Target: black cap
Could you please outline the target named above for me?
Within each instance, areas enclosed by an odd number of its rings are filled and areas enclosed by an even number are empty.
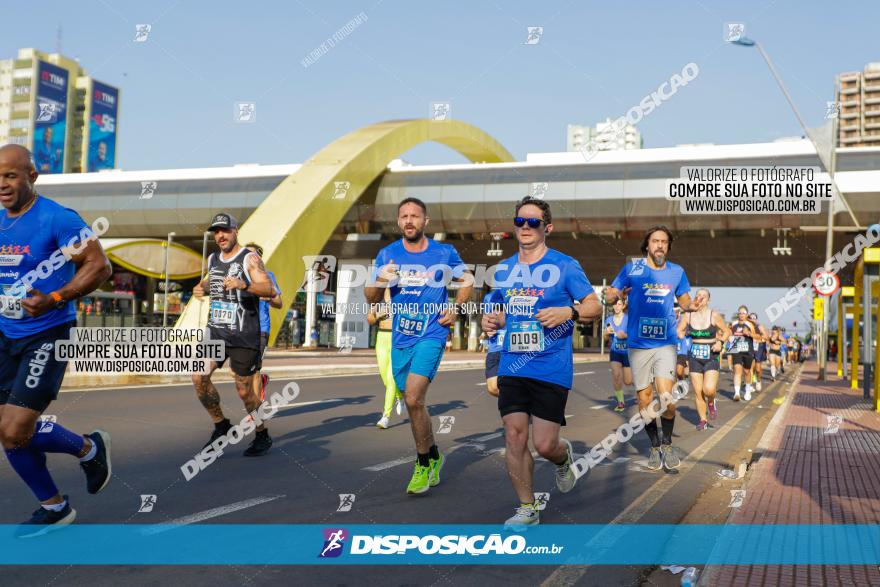
[[[222,211],[214,216],[208,230],[212,232],[219,228],[237,229],[239,226],[237,220],[231,215]]]

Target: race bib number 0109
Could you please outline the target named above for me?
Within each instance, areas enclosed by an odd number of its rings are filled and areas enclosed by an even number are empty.
[[[210,309],[210,320],[212,324],[229,325],[234,324],[235,313],[237,304],[215,300],[211,302]]]
[[[544,337],[543,328],[539,322],[532,321],[514,323],[509,326],[507,335],[508,341],[508,352],[542,352],[544,349]]]

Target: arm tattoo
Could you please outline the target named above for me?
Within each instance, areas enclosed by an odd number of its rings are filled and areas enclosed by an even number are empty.
[[[261,257],[253,253],[247,257],[250,259],[250,270],[251,270],[264,275],[268,279],[267,271]]]

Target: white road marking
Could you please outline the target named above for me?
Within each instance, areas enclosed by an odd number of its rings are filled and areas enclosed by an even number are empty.
[[[402,464],[414,462],[412,456],[408,456],[385,462],[377,465],[366,467],[362,470],[373,471],[380,471],[397,466]]]
[[[591,410],[595,410],[602,409],[610,407],[609,405],[601,404],[599,405],[598,405],[590,407]]]
[[[586,375],[593,374],[596,372],[592,371],[588,371],[584,372],[576,372],[572,374],[576,376],[579,375]]]
[[[280,405],[279,404],[278,409],[286,408],[299,407],[325,403],[341,402],[345,399],[337,398],[335,399],[330,399],[318,400]]]
[[[502,432],[497,432],[473,439],[477,442],[483,442],[491,440],[497,438],[501,437],[505,434]]]
[[[179,526],[201,522],[208,519],[214,518],[245,509],[281,498],[286,497],[285,495],[275,495],[258,497],[207,510],[172,520],[166,523],[157,524],[143,530],[141,534],[148,535],[152,535],[172,530]]]
[[[484,386],[488,385],[484,382],[480,383],[477,383],[476,386]]]

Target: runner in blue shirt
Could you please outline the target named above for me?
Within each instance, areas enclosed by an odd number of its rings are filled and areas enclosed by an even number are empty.
[[[494,336],[488,337],[488,351],[485,363],[485,375],[488,393],[496,398],[499,396],[498,379],[498,368],[500,364],[501,355],[504,345],[506,334],[506,330],[502,328],[496,331]],[[491,309],[496,309],[498,305],[503,304],[503,296],[499,290],[493,290],[484,297],[483,304],[486,313]]]
[[[625,410],[625,405],[623,389],[624,384],[633,385],[632,372],[628,358],[627,333],[628,318],[625,301],[618,299],[613,306],[613,314],[606,318],[604,334],[609,337],[610,351],[610,362],[612,373],[612,379],[617,402],[614,411],[621,412]]]
[[[269,382],[269,375],[261,373],[262,365],[268,343],[271,328],[270,307],[278,309],[282,308],[281,290],[273,273],[267,270],[266,272],[269,277],[273,287],[274,295],[268,298],[260,298],[259,307],[260,333],[260,352],[257,370],[259,376],[254,377],[254,392],[261,402],[265,401]],[[263,248],[254,243],[248,243],[245,248],[255,253],[262,258]]]
[[[653,470],[674,469],[680,467],[680,459],[671,444],[675,418],[675,404],[670,401],[672,387],[675,381],[676,351],[676,324],[674,306],[676,298],[683,312],[691,311],[690,285],[682,267],[666,260],[673,240],[671,231],[664,226],[655,226],[646,232],[641,248],[644,257],[628,261],[605,293],[606,303],[613,303],[623,295],[627,296],[629,309],[628,334],[629,358],[633,371],[635,386],[638,391],[639,406],[645,423],[645,430],[651,441],[651,451],[647,467]],[[655,388],[666,408],[661,416],[662,442],[654,416],[647,409],[652,403]]]
[[[474,280],[454,247],[426,237],[424,232],[429,222],[426,205],[420,199],[409,197],[401,201],[398,207],[398,225],[404,237],[384,248],[377,254],[374,284],[365,288],[365,299],[373,305],[383,301],[384,288],[391,287],[391,309],[393,316],[392,351],[392,367],[397,388],[404,392],[417,452],[417,461],[406,493],[420,494],[439,484],[441,472],[445,459],[435,444],[431,421],[425,405],[428,387],[438,368],[443,354],[450,326],[456,320],[456,311],[448,302],[447,288],[451,279],[457,286],[456,307],[469,301]]]
[[[578,323],[589,322],[601,315],[601,306],[585,273],[576,260],[547,246],[546,239],[553,229],[550,205],[543,200],[527,197],[516,204],[514,223],[519,249],[517,254],[501,263],[495,274],[494,285],[500,290],[504,301],[503,311],[483,315],[482,327],[490,337],[503,327],[507,332],[498,372],[500,393],[498,405],[505,429],[507,470],[520,502],[514,516],[506,520],[505,527],[517,531],[539,523],[539,512],[534,502],[533,483],[534,460],[529,447],[529,421],[531,417],[534,447],[542,457],[556,465],[556,484],[561,493],[572,491],[577,479],[571,466],[574,459],[570,442],[560,436],[560,427],[565,424],[565,406],[573,381],[572,337]]]
[[[689,356],[691,348],[692,342],[691,338],[687,336],[681,337],[677,336],[676,355],[676,382],[673,389],[673,397],[677,400],[682,399],[687,396],[689,391],[688,380]],[[675,312],[676,326],[679,322],[682,314],[677,306]]]
[[[112,268],[96,237],[77,213],[35,193],[34,183],[38,176],[28,150],[18,145],[0,147],[0,201],[4,209],[0,216],[0,294],[0,439],[11,466],[42,504],[15,534],[22,537],[40,535],[73,522],[76,516],[67,499],[58,490],[46,466],[46,453],[64,453],[77,457],[86,477],[88,493],[94,494],[103,489],[111,479],[110,436],[101,429],[82,436],[74,433],[54,421],[40,421],[40,416],[58,395],[67,364],[55,359],[56,340],[69,339],[71,329],[76,323],[74,300],[90,293],[111,276]]]

